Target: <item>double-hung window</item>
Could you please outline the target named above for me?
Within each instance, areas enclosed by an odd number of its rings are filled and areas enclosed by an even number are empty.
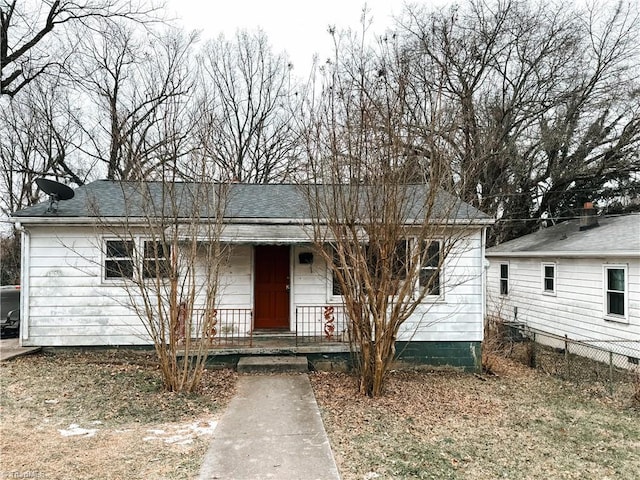
[[[141,274],[143,278],[158,278],[167,277],[170,271],[170,248],[159,241],[142,241],[138,239],[124,240],[111,240],[107,239],[104,243],[104,261],[103,276],[104,280],[133,279]]]
[[[338,252],[334,247],[333,252],[333,257],[332,280],[332,296],[342,296],[342,289],[339,280],[339,274],[347,278],[350,274],[349,270],[353,267],[350,265],[341,263]]]
[[[627,285],[627,267],[624,265],[604,265],[604,279],[605,295],[604,302],[605,316],[610,319],[621,320],[626,320],[627,316],[627,302],[628,298]]]
[[[170,256],[169,247],[160,241],[144,241],[143,277],[149,278],[168,277],[170,270]]]
[[[392,253],[386,254],[391,258],[384,258],[380,250],[370,245],[363,245],[359,246],[366,262],[366,267],[374,286],[383,281],[391,288],[395,288],[393,281],[400,282],[406,279],[409,265],[411,241],[404,239],[397,242]],[[339,281],[339,275],[349,279],[353,274],[351,270],[357,266],[348,263],[344,264],[340,260],[337,250],[334,247],[333,254],[332,281],[332,296],[338,296],[342,295],[341,287]],[[390,295],[395,293],[390,291]]]
[[[107,240],[105,246],[105,258],[104,279],[114,279],[133,278],[134,270],[134,265],[135,245],[133,240]]]
[[[442,245],[440,241],[435,240],[428,242],[423,242],[421,246],[421,265],[419,281],[419,287],[428,289],[427,295],[440,295],[441,291],[441,265],[442,257],[441,247]]]
[[[542,263],[542,287],[543,293],[552,295],[556,293],[556,265],[553,263]]]
[[[508,295],[509,291],[509,263],[500,263],[500,271],[499,286],[501,295]]]

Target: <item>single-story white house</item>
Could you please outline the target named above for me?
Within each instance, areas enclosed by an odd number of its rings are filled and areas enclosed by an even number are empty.
[[[583,217],[543,228],[535,232],[487,249],[486,256],[490,263],[487,278],[487,313],[508,322],[516,322],[527,327],[559,337],[581,342],[605,351],[612,351],[626,357],[623,361],[636,365],[640,356],[640,213],[615,216],[596,216],[591,204],[586,204]]]
[[[127,304],[130,300],[124,287],[137,262],[147,261],[129,253],[134,242],[139,252],[147,252],[147,241],[142,234],[123,241],[118,231],[135,226],[135,219],[145,217],[146,206],[126,198],[135,187],[124,182],[100,180],[76,189],[72,199],[57,202],[53,209],[47,202],[15,212],[11,218],[22,235],[22,319],[20,338],[22,345],[52,347],[145,345],[150,343],[141,321]],[[346,328],[339,289],[335,288],[332,270],[315,251],[310,236],[308,203],[299,186],[283,184],[230,184],[223,221],[224,227],[219,239],[227,245],[230,253],[221,273],[221,286],[216,313],[220,318],[218,334],[231,332],[235,339],[257,331],[284,335],[317,336],[339,341]],[[440,201],[456,201],[457,208],[443,221],[464,240],[447,257],[440,269],[437,292],[429,295],[400,332],[398,350],[407,361],[475,368],[480,364],[485,300],[483,267],[485,229],[493,220],[474,208],[442,192]],[[162,183],[147,182],[150,191],[162,191]]]

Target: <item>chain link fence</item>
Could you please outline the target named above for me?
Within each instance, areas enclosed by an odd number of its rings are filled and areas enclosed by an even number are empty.
[[[489,326],[489,331],[493,344],[503,355],[549,374],[596,392],[628,396],[640,402],[640,340],[622,340],[572,339],[567,336],[560,336],[532,328],[520,323],[493,321]]]

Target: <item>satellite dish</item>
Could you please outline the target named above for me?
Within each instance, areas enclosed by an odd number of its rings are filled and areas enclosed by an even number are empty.
[[[74,191],[68,186],[61,183],[43,178],[39,178],[35,180],[38,187],[44,192],[49,195],[49,206],[46,212],[57,212],[58,206],[58,202],[61,200],[71,200],[74,196]]]

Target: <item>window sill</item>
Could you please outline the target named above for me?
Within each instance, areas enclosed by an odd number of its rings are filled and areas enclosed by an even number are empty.
[[[125,285],[133,283],[133,279],[125,277],[115,277],[105,278],[103,277],[101,281],[102,284],[107,285]]]
[[[554,291],[542,291],[542,294],[546,296],[556,297],[557,295],[558,294]]]
[[[604,315],[604,320],[608,322],[612,322],[620,324],[624,324],[628,325],[629,321],[628,317],[606,315],[605,317]]]

